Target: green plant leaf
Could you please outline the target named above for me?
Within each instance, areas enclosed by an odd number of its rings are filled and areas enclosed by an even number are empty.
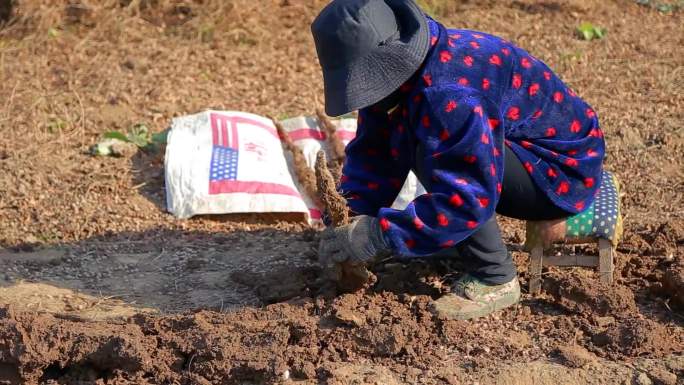
[[[600,39],[604,37],[606,33],[606,29],[604,28],[598,27],[589,22],[583,22],[577,27],[577,31],[581,38],[585,40]]]
[[[128,135],[128,137],[129,141],[137,146],[141,148],[145,147],[150,143],[148,137],[140,134],[134,134],[132,133]]]
[[[594,33],[599,40],[605,36],[605,31],[607,31],[603,28],[600,28],[598,27],[594,29]]]
[[[149,131],[148,127],[143,123],[138,123],[134,125],[133,125],[129,131],[131,133],[134,135],[139,136],[143,136],[148,135]]]
[[[581,36],[585,40],[590,40],[593,36],[593,26],[592,24],[587,22],[582,22],[577,28],[577,30]]]
[[[146,147],[150,142],[150,137],[149,130],[145,124],[139,123],[132,127],[127,135],[128,140],[132,143],[141,148]]]
[[[124,134],[118,131],[109,131],[104,134],[104,138],[118,139],[119,140],[126,142],[130,142],[129,138]]]

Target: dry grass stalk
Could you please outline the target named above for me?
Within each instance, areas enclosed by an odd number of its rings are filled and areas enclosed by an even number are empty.
[[[284,144],[286,149],[292,154],[294,170],[299,183],[303,186],[306,193],[313,201],[316,206],[320,209],[324,208],[322,203],[318,196],[317,183],[315,172],[308,167],[303,151],[294,144],[288,133],[284,128],[281,123],[272,117],[270,117],[276,128],[279,136]]]

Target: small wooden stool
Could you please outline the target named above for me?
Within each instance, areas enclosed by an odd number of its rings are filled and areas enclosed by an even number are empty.
[[[607,283],[612,283],[614,266],[614,250],[622,235],[622,219],[620,214],[619,185],[616,179],[611,173],[603,171],[602,184],[593,203],[584,211],[571,217],[556,220],[542,221],[526,221],[526,233],[525,250],[530,252],[529,277],[529,292],[536,295],[541,289],[541,275],[543,266],[575,266],[598,267],[601,281]],[[598,255],[545,255],[545,251],[553,249],[556,244],[588,244],[596,243],[599,251]]]

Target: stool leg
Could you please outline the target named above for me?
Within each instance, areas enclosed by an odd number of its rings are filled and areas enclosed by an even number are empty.
[[[530,261],[528,270],[529,272],[529,290],[530,294],[538,294],[541,289],[541,276],[543,260],[543,254],[544,250],[543,246],[536,246],[531,250],[530,257]]]
[[[603,239],[598,239],[599,255],[599,263],[600,281],[605,283],[612,284],[613,280],[614,261],[613,260],[613,248],[612,244],[609,240]]]

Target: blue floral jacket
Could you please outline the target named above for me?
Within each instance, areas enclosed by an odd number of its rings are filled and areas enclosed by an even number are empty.
[[[605,145],[596,114],[593,109],[564,84],[544,63],[507,41],[485,33],[466,30],[450,30],[428,17],[432,46],[423,65],[414,77],[401,87],[402,101],[389,113],[369,107],[359,111],[357,136],[346,148],[347,157],[340,188],[353,212],[378,217],[385,240],[396,253],[407,257],[428,255],[452,246],[466,238],[493,215],[502,189],[503,151],[514,151],[537,185],[558,206],[570,212],[580,212],[591,203],[600,184]],[[410,170],[414,170],[429,192],[418,197],[403,210],[389,209]]]

